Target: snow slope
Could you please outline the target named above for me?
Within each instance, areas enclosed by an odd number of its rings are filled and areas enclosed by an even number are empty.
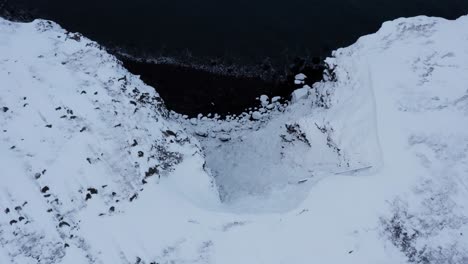
[[[466,16],[453,21],[437,18],[417,17],[386,22],[377,33],[363,37],[350,47],[338,50],[326,61],[332,69],[324,82],[317,83],[287,106],[261,98],[265,106],[251,113],[225,121],[204,117],[188,121],[176,113],[168,113],[154,90],[129,73],[95,43],[77,34],[68,33],[52,22],[39,20],[27,24],[13,23],[0,19],[0,197],[0,263],[404,263],[468,263],[468,20]]]

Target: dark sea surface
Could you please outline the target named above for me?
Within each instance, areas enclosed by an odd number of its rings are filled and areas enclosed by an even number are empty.
[[[176,55],[187,52],[196,57],[210,57],[225,56],[239,58],[246,62],[261,61],[266,57],[274,59],[292,58],[296,56],[328,56],[331,50],[352,44],[360,36],[375,32],[383,22],[392,19],[420,15],[437,16],[453,19],[468,13],[468,0],[293,0],[285,1],[263,0],[93,0],[7,0],[10,2],[34,11],[39,16],[56,21],[68,30],[80,32],[99,42],[135,48],[159,55]]]
[[[262,83],[260,77],[250,77],[235,81],[231,77],[223,79],[219,74],[208,74],[185,67],[145,65],[123,60],[129,70],[140,75],[145,82],[156,87],[170,109],[191,115],[201,112],[239,112],[249,105],[255,104],[255,97],[261,94],[286,95],[295,87],[291,86],[291,75],[299,71],[312,71],[304,68],[304,61],[297,58],[316,61],[330,55],[332,50],[352,44],[361,36],[377,31],[383,22],[392,19],[419,15],[436,16],[453,19],[468,13],[468,0],[292,0],[286,1],[256,0],[89,0],[0,0],[0,6],[5,3],[27,10],[36,17],[53,20],[69,31],[79,32],[107,47],[120,48],[134,55],[145,58],[171,57],[187,63],[191,61],[208,65],[232,65],[238,68],[251,64],[267,74],[281,76],[283,84],[274,78]],[[192,83],[194,88],[187,88]]]

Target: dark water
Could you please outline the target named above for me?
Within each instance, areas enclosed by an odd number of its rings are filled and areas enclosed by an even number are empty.
[[[420,15],[437,16],[453,19],[468,13],[468,0],[291,0],[287,1],[261,0],[70,0],[0,0],[0,6],[12,5],[28,11],[34,16],[54,20],[68,30],[80,32],[106,46],[122,48],[133,55],[144,58],[165,56],[175,58],[184,63],[233,65],[234,68],[251,67],[255,76],[237,78],[201,71],[196,69],[165,64],[159,65],[140,63],[124,60],[124,64],[133,73],[141,75],[144,82],[156,86],[169,108],[188,114],[216,112],[225,113],[236,113],[253,104],[259,94],[286,95],[293,88],[290,81],[292,74],[309,69],[309,65],[299,58],[305,58],[307,62],[312,58],[322,58],[329,55],[331,50],[352,44],[358,37],[377,31],[382,22],[396,18]],[[320,74],[312,70],[313,80],[320,79]],[[274,77],[264,79],[263,75]]]
[[[264,94],[270,97],[276,96],[280,96],[287,99],[291,92],[298,87],[294,84],[294,80],[292,75],[284,80],[274,79],[263,79],[257,76],[234,76],[230,75],[213,73],[206,71],[177,65],[144,63],[130,60],[123,60],[125,67],[131,72],[139,75],[144,82],[155,87],[165,102],[168,109],[191,116],[195,116],[199,114],[217,113],[222,116],[241,113],[247,108],[258,105],[257,97]],[[308,77],[308,83],[310,84],[321,79],[323,69],[320,67],[307,67],[302,70]]]
[[[241,58],[242,62],[257,62],[269,57],[275,60],[291,59],[298,55],[303,56],[327,56],[331,50],[351,44],[360,36],[374,32],[379,28],[382,22],[395,18],[419,15],[438,16],[453,19],[468,13],[468,0],[291,0],[285,1],[267,0],[87,0],[6,0],[33,11],[39,16],[56,21],[69,30],[80,32],[91,38],[104,44],[110,43],[133,48],[150,53],[168,55],[188,54],[197,57],[207,57],[225,56],[233,58]]]

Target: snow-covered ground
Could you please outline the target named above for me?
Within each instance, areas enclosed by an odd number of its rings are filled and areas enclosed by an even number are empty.
[[[350,47],[337,50],[327,62],[332,69],[323,82],[298,90],[289,105],[282,105],[271,98],[259,97],[264,107],[224,121],[206,117],[189,120],[167,111],[155,91],[130,74],[97,44],[77,34],[68,33],[52,22],[40,20],[25,24],[0,21],[0,263],[359,263],[468,263],[468,20],[466,16],[453,21],[437,18],[417,17],[386,22],[377,33],[363,37]]]

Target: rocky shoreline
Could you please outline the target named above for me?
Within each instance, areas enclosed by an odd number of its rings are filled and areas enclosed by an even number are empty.
[[[281,97],[280,101],[288,101],[292,92],[305,84],[310,85],[321,80],[325,66],[321,63],[308,63],[304,60],[298,60],[290,66],[286,75],[273,75],[266,78],[260,72],[257,76],[251,72],[247,75],[235,70],[229,72],[223,71],[223,67],[201,65],[202,66],[156,61],[139,61],[121,57],[124,67],[134,74],[139,75],[142,80],[149,85],[156,88],[158,92],[164,100],[168,109],[194,118],[199,114],[218,114],[222,117],[233,114],[240,114],[253,107],[258,107],[260,103],[258,99],[263,95],[271,97]],[[294,82],[295,75],[303,72],[309,77],[299,84]]]

